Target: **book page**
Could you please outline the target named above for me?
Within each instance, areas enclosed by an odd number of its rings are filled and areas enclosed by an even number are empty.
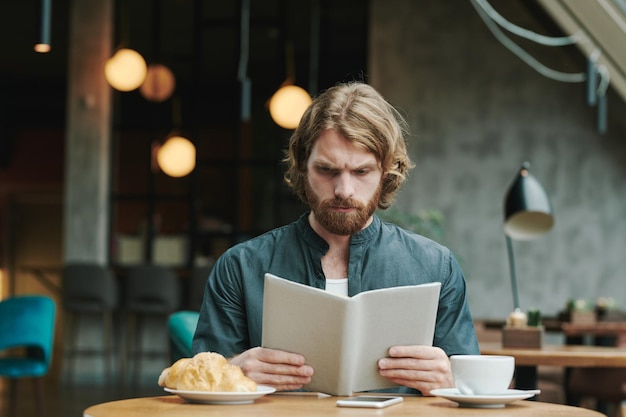
[[[346,343],[342,322],[345,318],[349,299],[332,294],[323,290],[289,281],[266,273],[266,278],[264,294],[262,346],[301,354],[305,356],[306,362],[314,368],[315,373],[310,384],[305,389],[327,393],[335,390],[338,383],[347,374],[341,370],[341,357],[338,353]]]
[[[370,390],[395,386],[377,373],[377,360],[387,355],[387,349],[394,345],[432,345],[440,287],[439,283],[390,288],[363,292],[351,298],[343,297],[315,288],[283,279],[266,273],[264,304],[262,344],[265,347],[300,353],[315,370],[312,381],[305,389],[336,395],[349,395],[355,391]]]
[[[350,363],[349,367],[353,372],[351,387],[353,391],[361,391],[391,387],[396,385],[379,375],[377,363],[379,359],[387,356],[388,349],[395,345],[421,345],[432,346],[439,298],[440,282],[413,286],[397,287],[363,292],[354,296],[350,307],[354,307],[356,320],[352,321],[344,331],[356,339],[358,346],[350,351],[342,350],[343,357],[341,361]]]

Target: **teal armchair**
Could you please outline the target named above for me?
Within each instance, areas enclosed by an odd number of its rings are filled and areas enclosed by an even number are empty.
[[[168,329],[170,344],[170,358],[172,363],[181,358],[190,357],[192,356],[192,342],[198,321],[199,316],[199,312],[184,310],[172,313],[168,319]]]
[[[23,295],[10,297],[0,302],[0,354],[0,378],[8,378],[11,382],[11,390],[15,393],[17,389],[17,383],[19,379],[30,378],[34,379],[37,396],[37,409],[40,416],[44,415],[45,410],[43,402],[43,387],[42,378],[48,373],[52,358],[56,307],[55,303],[50,297],[42,295]],[[9,415],[13,416],[17,415],[17,396],[12,396],[9,409]]]

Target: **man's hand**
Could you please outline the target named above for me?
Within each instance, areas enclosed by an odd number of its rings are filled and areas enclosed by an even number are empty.
[[[248,350],[230,359],[229,362],[242,368],[244,374],[259,384],[271,386],[279,390],[294,390],[302,388],[302,386],[309,383],[314,372],[312,367],[305,364],[305,358],[301,355],[278,350],[256,347]]]
[[[389,357],[380,359],[378,363],[380,374],[395,383],[417,389],[424,395],[430,396],[432,390],[440,388],[449,388],[454,387],[454,383],[449,360],[445,352],[441,348],[426,346],[395,346],[390,348],[388,352]]]

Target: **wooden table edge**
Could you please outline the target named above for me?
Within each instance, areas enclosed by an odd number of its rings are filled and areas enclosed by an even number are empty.
[[[493,343],[485,343],[480,345],[481,354],[490,355],[507,355],[515,357],[516,366],[538,366],[542,365],[572,367],[622,367],[626,368],[626,348],[607,347],[601,346],[571,345],[545,345],[541,348],[503,348],[501,344]]]
[[[585,417],[603,417],[601,413],[592,410],[545,402],[519,400],[509,404],[502,408],[459,408],[457,404],[444,398],[436,397],[406,397],[403,403],[383,409],[365,409],[336,407],[335,403],[340,397],[329,397],[306,395],[283,396],[279,394],[272,394],[245,405],[216,405],[188,404],[182,399],[173,395],[125,399],[93,405],[84,410],[83,417],[111,417],[162,416],[172,417],[185,416],[198,416],[229,415],[234,417],[251,415],[251,407],[259,406],[257,414],[264,416],[292,416],[295,412],[302,417],[344,415],[385,414],[392,416],[405,417],[424,414],[427,410],[432,417],[452,417],[462,415],[483,416],[487,413],[495,417],[518,416]],[[193,409],[197,407],[197,412]]]

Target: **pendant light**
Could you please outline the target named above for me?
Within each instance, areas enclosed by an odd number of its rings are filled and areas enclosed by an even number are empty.
[[[269,102],[269,108],[270,114],[275,123],[284,128],[289,129],[296,129],[302,116],[312,101],[311,97],[317,93],[317,82],[319,58],[319,43],[320,9],[319,0],[312,0],[310,15],[311,20],[310,29],[309,62],[309,92],[294,84],[295,76],[295,68],[293,46],[290,42],[287,46],[287,79],[278,90],[274,93]]]
[[[149,56],[151,61],[157,62],[147,66],[147,73],[145,79],[139,88],[139,92],[146,100],[159,103],[165,101],[171,97],[174,92],[176,85],[176,80],[172,70],[161,62],[161,39],[162,33],[161,29],[162,13],[161,1],[154,2],[154,8],[151,37],[153,42],[152,50]]]
[[[107,61],[105,65],[105,77],[109,84],[118,91],[127,92],[137,89],[145,80],[147,72],[147,67],[145,59],[135,50],[127,48],[121,48],[110,58]]]
[[[300,87],[294,84],[295,76],[294,52],[292,43],[288,43],[286,50],[287,77],[281,86],[272,96],[269,101],[269,111],[272,118],[276,124],[286,129],[296,129],[303,114],[312,101],[311,97],[307,91]]]
[[[162,102],[170,98],[175,90],[176,84],[175,76],[167,66],[160,64],[152,64],[147,67],[147,71],[145,79],[139,88],[140,93],[146,100],[154,102]]]
[[[159,168],[167,175],[176,178],[184,177],[189,174],[194,170],[196,161],[196,148],[190,140],[182,136],[177,135],[170,136],[158,150],[156,155]]]
[[[145,60],[139,52],[130,48],[124,46],[120,48],[106,61],[104,71],[107,82],[115,89],[119,91],[126,92],[132,91],[140,87],[146,78],[147,70],[147,65]],[[120,17],[121,45],[129,45],[129,26],[128,7],[123,1],[120,13]]]
[[[189,174],[195,169],[196,163],[196,149],[194,144],[187,138],[176,132],[167,137],[161,146],[157,145],[156,154],[156,163],[162,172],[171,177],[178,178],[183,177]],[[176,131],[182,124],[182,113],[180,97],[174,97],[172,101],[172,118]]]
[[[40,35],[39,42],[34,45],[34,50],[39,53],[48,53],[51,49],[50,35],[51,29],[51,4],[52,0],[41,0],[41,14],[40,31]]]
[[[312,100],[308,92],[299,86],[287,84],[278,89],[273,95],[270,100],[269,107],[270,114],[275,123],[286,129],[296,129],[303,114],[310,104]]]

